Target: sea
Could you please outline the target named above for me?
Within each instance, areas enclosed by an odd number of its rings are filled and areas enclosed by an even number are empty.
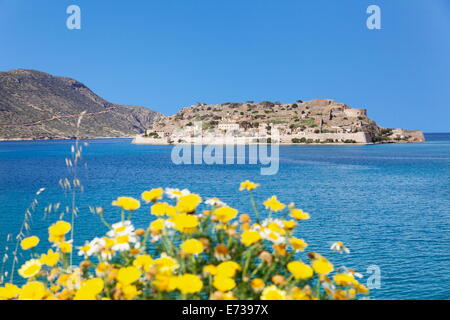
[[[261,175],[261,164],[175,164],[172,160],[172,146],[132,145],[130,139],[101,139],[81,141],[83,160],[78,163],[77,174],[84,192],[77,194],[76,201],[79,211],[75,224],[75,246],[105,233],[106,229],[88,207],[102,207],[109,222],[120,221],[120,212],[110,203],[120,196],[140,197],[141,192],[157,187],[187,188],[205,198],[217,197],[242,213],[251,213],[248,194],[238,190],[240,182],[248,179],[261,185],[255,192],[256,200],[261,207],[264,200],[275,194],[286,205],[291,202],[311,215],[311,219],[301,222],[296,235],[309,243],[308,251],[318,252],[330,258],[337,268],[344,266],[354,269],[364,277],[360,281],[371,286],[371,299],[450,299],[450,133],[429,133],[425,143],[408,144],[358,145],[303,145],[281,146],[279,150],[279,171],[273,175]],[[36,198],[37,203],[32,210],[29,235],[38,235],[42,240],[37,250],[42,250],[46,244],[48,226],[62,215],[65,207],[71,204],[71,195],[59,185],[60,180],[71,176],[65,160],[70,154],[74,140],[0,142],[0,257],[11,256],[16,236],[22,225],[25,212]],[[133,217],[136,227],[145,227],[151,220],[148,207],[144,205]],[[350,254],[332,253],[329,246],[336,241],[342,241],[350,250]],[[37,196],[36,192],[42,188],[46,189]],[[20,260],[30,258],[21,254]],[[53,210],[45,210],[50,204]]]

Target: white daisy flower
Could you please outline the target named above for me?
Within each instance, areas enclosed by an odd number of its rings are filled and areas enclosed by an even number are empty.
[[[280,244],[285,243],[286,239],[286,238],[282,236],[278,233],[270,231],[271,230],[266,229],[262,236],[264,238],[262,239],[268,240],[275,244]]]
[[[207,200],[206,199],[205,204],[206,204],[213,207],[225,207],[228,205],[220,200],[221,199],[215,198],[211,198]]]
[[[104,261],[108,261],[112,259],[114,254],[114,251],[110,250],[102,250],[100,254],[101,259]]]
[[[284,224],[282,220],[280,219],[271,218],[267,218],[262,222],[262,226],[265,227],[269,226],[269,224],[273,223],[277,225],[281,228],[284,228]]]
[[[134,226],[131,223],[131,221],[127,221],[129,220],[121,222],[116,223],[111,226],[112,230],[111,230],[106,234],[110,237],[114,237],[119,235],[123,235],[132,234],[134,230]]]
[[[167,196],[171,199],[177,199],[183,196],[190,194],[191,192],[187,189],[180,190],[175,188],[165,188],[165,192]]]
[[[333,252],[334,251],[341,253],[345,252],[345,253],[349,254],[350,252],[350,250],[346,247],[345,246],[342,241],[337,241],[333,243],[330,248]]]
[[[79,248],[78,256],[91,256],[98,253],[100,251],[101,247],[98,241],[101,239],[96,238],[90,242],[86,242],[84,246],[80,247]]]
[[[350,269],[344,266],[344,267],[341,268],[345,271],[345,272],[350,274],[354,276],[356,278],[363,278],[364,276],[360,273],[356,272],[354,269]]]
[[[126,251],[130,250],[131,246],[131,244],[136,244],[138,241],[137,237],[133,236],[135,235],[123,234],[125,235],[118,235],[114,240],[115,242],[113,246],[112,245],[112,250],[117,251]]]

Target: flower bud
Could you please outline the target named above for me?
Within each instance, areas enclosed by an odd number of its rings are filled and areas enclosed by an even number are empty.
[[[145,230],[141,228],[140,228],[136,230],[135,234],[138,236],[143,236],[145,234]]]
[[[272,262],[272,255],[267,251],[263,251],[259,254],[259,258],[266,262],[266,263],[270,265]]]
[[[80,263],[80,268],[83,269],[87,269],[91,266],[91,262],[89,260],[85,260]]]
[[[243,223],[249,223],[251,220],[250,216],[247,214],[241,214],[240,217],[240,222]]]
[[[284,276],[280,275],[274,275],[272,278],[272,282],[275,284],[282,286],[286,284],[286,281]]]

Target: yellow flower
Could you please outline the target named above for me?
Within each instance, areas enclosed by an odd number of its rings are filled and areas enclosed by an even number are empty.
[[[53,285],[50,287],[50,291],[54,293],[58,292],[61,288],[61,287],[57,285]]]
[[[84,281],[82,284],[75,295],[74,300],[96,300],[98,294],[100,294],[104,287],[104,282],[102,279],[98,278],[94,278]]]
[[[190,239],[185,241],[181,244],[181,249],[184,254],[197,254],[201,253],[204,249],[203,243],[198,240],[194,239]]]
[[[281,235],[284,235],[286,232],[281,226],[274,222],[270,222],[269,224],[268,222],[267,228],[271,231],[275,233],[277,233]]]
[[[155,189],[151,189],[153,190],[143,192],[141,196],[142,196],[142,199],[148,203],[149,202],[153,202],[157,200],[162,198],[164,192],[162,188],[159,188]]]
[[[105,262],[100,262],[97,266],[96,268],[96,272],[97,276],[104,276],[111,268],[111,266]]]
[[[216,291],[210,296],[210,300],[238,300],[233,294],[232,292],[226,292]]]
[[[218,265],[216,271],[216,275],[218,275],[228,277],[234,277],[236,273],[236,271],[241,270],[241,269],[240,265],[233,261],[225,261],[227,262],[223,262]]]
[[[202,200],[200,196],[196,194],[189,194],[184,196],[180,197],[175,208],[176,208],[177,211],[184,213],[191,213],[195,211],[197,207],[201,202]]]
[[[334,276],[334,281],[337,285],[342,286],[346,286],[357,285],[358,283],[358,282],[354,277],[354,276],[348,273],[339,273]]]
[[[52,242],[56,243],[60,242],[64,240],[64,236],[71,230],[71,224],[67,222],[61,220],[52,225],[48,228],[49,236],[49,241]]]
[[[203,273],[207,275],[215,275],[217,271],[217,267],[213,265],[207,265],[203,267]]]
[[[190,294],[200,292],[203,287],[203,283],[199,276],[192,274],[186,274],[179,276],[176,281],[177,287],[181,292],[183,294]]]
[[[117,206],[123,209],[124,210],[132,211],[136,210],[140,208],[140,204],[139,200],[137,200],[131,197],[120,197],[113,201],[112,204],[113,206]]]
[[[325,275],[333,271],[334,269],[334,267],[332,263],[330,263],[327,259],[323,257],[319,257],[319,258],[313,261],[312,266],[315,272],[319,274]]]
[[[297,209],[293,208],[295,209],[291,209],[291,217],[292,217],[298,220],[308,220],[310,217],[310,215],[302,210],[301,209]]]
[[[150,230],[153,231],[160,231],[164,229],[165,221],[165,220],[160,218],[155,220],[150,224]]]
[[[66,241],[59,243],[58,245],[61,251],[61,252],[66,253],[70,253],[72,250],[72,244],[70,242]]]
[[[120,269],[117,276],[117,280],[124,285],[128,285],[133,283],[139,279],[142,273],[138,268],[134,266],[133,266],[121,268]]]
[[[142,292],[138,290],[136,286],[132,285],[126,285],[121,288],[125,300],[131,300],[135,298],[137,296],[142,293]]]
[[[156,280],[155,280],[151,283],[160,291],[165,291],[169,292],[174,290],[177,289],[178,279],[178,278],[179,277],[168,274],[157,274],[156,276]]]
[[[285,291],[278,289],[275,285],[271,285],[273,286],[266,287],[263,291],[261,295],[261,300],[284,300],[286,299],[286,295]]]
[[[286,250],[286,246],[282,243],[278,243],[280,244],[273,244],[272,246],[276,253],[284,257],[284,255],[285,257],[287,252]],[[273,235],[277,235],[276,233],[272,233],[272,234],[268,236],[271,238],[273,238]],[[278,236],[274,237],[277,238]]]
[[[31,249],[37,246],[40,240],[39,238],[35,236],[31,236],[26,238],[21,241],[21,246],[23,250],[26,250]]]
[[[149,271],[153,263],[153,260],[150,255],[144,254],[146,255],[141,255],[136,258],[133,262],[133,266],[145,271]]]
[[[294,250],[299,251],[303,251],[307,248],[308,244],[302,239],[297,239],[299,238],[292,237],[289,241],[291,245],[294,249]]]
[[[44,284],[40,282],[34,281],[33,282],[29,282],[22,287],[19,297],[19,300],[42,300],[46,294],[46,289]]]
[[[180,232],[187,233],[191,233],[195,231],[197,226],[199,225],[199,222],[197,217],[193,215],[183,214],[176,214],[169,220],[174,223],[174,228]]]
[[[244,231],[241,236],[241,242],[246,246],[250,246],[259,241],[262,239],[261,235],[256,231]]]
[[[12,284],[6,283],[4,287],[0,287],[0,300],[9,300],[15,298],[21,291],[17,286]]]
[[[262,278],[256,278],[251,281],[251,286],[253,290],[258,291],[262,290],[264,288],[265,284]]]
[[[307,279],[313,276],[313,269],[308,265],[304,263],[297,261],[295,261],[293,262],[288,263],[287,268],[293,275],[295,279]]]
[[[180,267],[177,261],[177,260],[163,253],[160,258],[154,260],[154,263],[156,267],[158,272],[163,273],[171,273]]]
[[[287,230],[291,230],[295,228],[297,224],[297,222],[293,220],[286,220],[284,221],[283,222],[284,228]]]
[[[240,186],[239,191],[245,190],[250,191],[259,187],[259,184],[256,184],[248,180],[241,182]]]
[[[236,217],[239,211],[230,207],[222,207],[215,210],[214,209],[213,215],[221,222],[225,223]]]
[[[40,262],[43,264],[45,264],[52,267],[55,266],[58,261],[59,261],[60,255],[58,252],[55,252],[51,249],[49,249],[47,253],[48,254],[42,254],[40,258]]]
[[[174,214],[175,212],[175,208],[169,205],[168,203],[164,202],[159,202],[152,205],[151,210],[151,214],[158,216],[166,215],[170,216]]]
[[[236,282],[231,278],[226,276],[220,275],[216,275],[214,278],[213,282],[213,286],[218,290],[222,292],[226,292],[231,290],[236,286]]]
[[[31,259],[21,266],[21,267],[18,271],[19,274],[24,278],[28,278],[33,277],[38,274],[41,269],[42,264],[39,260],[35,259]]]
[[[286,206],[282,203],[278,201],[277,197],[275,195],[268,199],[264,202],[264,207],[265,205],[266,209],[270,209],[272,211],[279,211],[283,210]]]
[[[69,278],[70,275],[68,274],[63,274],[58,277],[57,284],[63,286],[67,286],[67,282]]]
[[[309,289],[305,289],[303,290],[297,287],[293,287],[295,288],[292,288],[289,298],[289,299],[294,300],[317,300],[317,298],[311,295],[310,288]]]
[[[126,234],[124,235],[120,235],[115,238],[115,243],[119,245],[128,244],[130,241],[130,235]]]
[[[104,247],[107,248],[111,248],[115,243],[114,239],[109,238],[107,237],[103,237],[102,239],[105,243]]]
[[[355,286],[356,292],[364,294],[368,294],[369,293],[369,289],[363,285],[359,283],[358,282]]]

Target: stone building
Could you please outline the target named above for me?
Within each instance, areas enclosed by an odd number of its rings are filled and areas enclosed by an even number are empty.
[[[238,123],[230,122],[222,122],[218,124],[218,128],[219,130],[228,131],[239,130],[239,125]]]

